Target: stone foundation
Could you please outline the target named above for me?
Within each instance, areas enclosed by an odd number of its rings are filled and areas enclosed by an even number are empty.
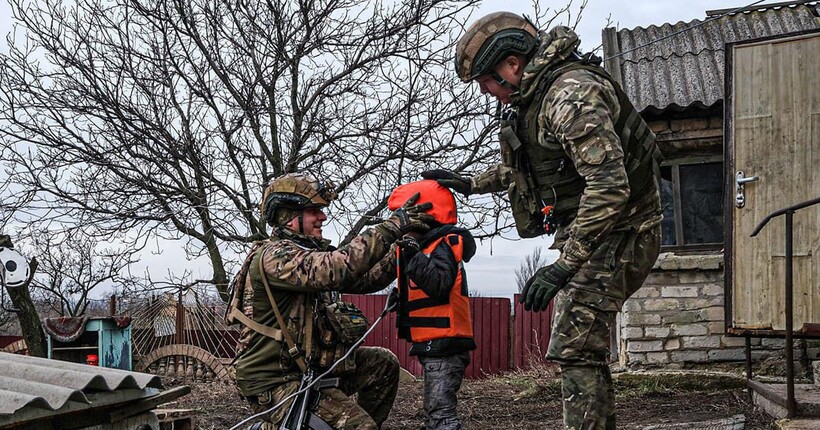
[[[626,301],[620,320],[619,343],[618,347],[620,366],[633,368],[650,367],[683,367],[688,365],[721,362],[745,362],[745,339],[741,337],[730,337],[725,334],[724,288],[723,255],[677,256],[665,253],[661,255],[653,271],[642,288]],[[752,356],[756,363],[771,356],[781,357],[785,343],[783,339],[771,339],[751,338]],[[795,357],[814,359],[820,354],[820,343],[796,342]]]

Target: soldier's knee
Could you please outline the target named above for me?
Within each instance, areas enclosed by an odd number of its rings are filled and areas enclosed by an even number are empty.
[[[387,359],[386,360],[386,365],[391,371],[398,372],[400,367],[400,364],[398,358],[391,352]]]
[[[379,428],[378,424],[373,420],[373,418],[366,414],[359,414],[348,419],[344,421],[340,427],[337,427],[341,430],[378,430]]]
[[[387,349],[383,348],[378,348],[379,363],[383,370],[387,374],[398,374],[400,368],[400,364],[398,359],[394,353]]]

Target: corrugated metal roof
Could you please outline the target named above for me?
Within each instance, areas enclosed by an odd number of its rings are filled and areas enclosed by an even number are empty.
[[[92,404],[86,394],[104,392],[111,392],[129,389],[163,388],[159,376],[141,373],[21,355],[0,352],[0,423],[4,416],[13,414],[25,408],[31,408],[55,411],[72,402]]]
[[[724,45],[728,43],[820,28],[817,2],[801,2],[781,3],[776,7],[761,6],[753,10],[741,12],[706,22],[700,20],[621,30],[610,28],[604,30],[604,57],[608,59],[605,66],[620,83],[638,109],[657,112],[668,109],[692,107],[709,107],[723,99]],[[658,39],[697,25],[699,27],[654,43]],[[628,52],[633,49],[649,43],[651,45]],[[609,58],[621,53],[625,53],[621,57]]]

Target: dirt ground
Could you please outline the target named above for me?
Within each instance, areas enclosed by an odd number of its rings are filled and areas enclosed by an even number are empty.
[[[743,378],[723,374],[689,373],[683,374],[624,373],[615,375],[618,418],[618,429],[641,429],[652,424],[689,422],[725,418],[740,414],[746,416],[746,429],[772,429],[773,420],[749,404]],[[517,372],[479,380],[466,380],[461,390],[459,408],[465,429],[561,429],[560,382],[549,368],[535,371]],[[192,389],[190,394],[164,407],[196,409],[198,430],[228,429],[249,415],[250,411],[232,384],[218,383],[189,383]],[[421,380],[402,382],[389,419],[382,428],[394,430],[422,428]],[[168,380],[166,386],[181,385],[184,381]]]

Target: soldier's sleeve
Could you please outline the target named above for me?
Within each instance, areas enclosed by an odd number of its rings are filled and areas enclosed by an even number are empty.
[[[472,194],[482,194],[495,192],[506,191],[511,183],[511,176],[509,168],[499,163],[493,166],[487,170],[471,178]]]
[[[275,241],[263,255],[263,268],[270,284],[278,288],[296,291],[341,291],[361,280],[389,251],[393,242],[400,236],[399,230],[390,223],[383,223],[362,233],[346,245],[333,251],[321,251],[302,248],[288,241],[289,245],[277,247]]]
[[[540,119],[554,132],[586,183],[575,222],[563,247],[560,260],[569,267],[577,269],[587,261],[597,246],[611,231],[629,199],[630,191],[624,164],[623,147],[613,127],[619,113],[619,105],[614,88],[607,80],[589,71],[576,70],[565,73],[553,84],[544,99]]]
[[[357,294],[367,294],[382,290],[390,285],[397,278],[396,265],[396,252],[394,243],[382,259],[360,279],[356,281],[350,286],[344,286],[341,291],[344,293]]]

